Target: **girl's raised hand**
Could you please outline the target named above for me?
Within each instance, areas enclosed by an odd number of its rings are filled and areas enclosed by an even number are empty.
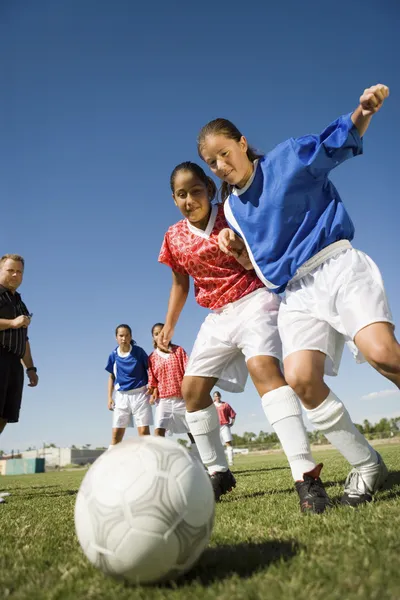
[[[360,98],[360,104],[362,111],[363,116],[367,116],[375,114],[382,106],[383,102],[389,95],[389,88],[382,84],[378,84],[366,89]]]

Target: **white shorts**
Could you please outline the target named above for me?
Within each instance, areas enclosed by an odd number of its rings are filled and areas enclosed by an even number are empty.
[[[226,444],[228,442],[232,442],[232,437],[231,428],[227,425],[221,425],[220,428],[220,436],[222,444]]]
[[[115,405],[113,413],[113,428],[125,428],[134,426],[134,420],[137,427],[141,427],[148,426],[153,424],[152,408],[149,402],[150,396],[146,393],[147,385],[133,390],[125,391],[118,390],[114,392],[114,401]]]
[[[166,430],[172,434],[179,434],[188,433],[189,429],[186,420],[186,406],[184,400],[181,398],[170,398],[166,399],[160,399],[155,412],[155,428],[161,428]]]
[[[282,351],[277,322],[280,300],[278,296],[270,292],[265,288],[261,288],[239,300],[209,314],[203,323],[198,334],[185,371],[185,376],[197,376],[214,378],[218,379],[216,385],[227,392],[243,392],[246,384],[248,374],[246,363],[250,358],[262,355],[271,356],[281,360],[282,356]]]
[[[337,375],[339,369],[344,343],[347,343],[357,362],[364,362],[364,358],[353,342],[358,331],[373,323],[380,322],[394,323],[392,317],[380,272],[375,263],[364,252],[349,248],[330,258],[306,275],[288,285],[285,298],[282,302],[278,318],[279,330],[282,341],[284,358],[298,350],[317,350],[326,354],[325,371],[326,375]]]

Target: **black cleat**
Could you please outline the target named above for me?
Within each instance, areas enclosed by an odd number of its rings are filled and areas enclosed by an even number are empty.
[[[326,492],[323,484],[319,476],[323,465],[321,463],[308,473],[305,473],[303,481],[298,481],[295,483],[295,487],[300,499],[300,508],[302,513],[308,513],[321,514],[328,508],[332,508],[332,503]]]
[[[236,481],[231,471],[229,469],[223,472],[219,471],[215,472],[210,475],[212,486],[214,491],[215,501],[218,502],[221,496],[231,491],[236,485]]]

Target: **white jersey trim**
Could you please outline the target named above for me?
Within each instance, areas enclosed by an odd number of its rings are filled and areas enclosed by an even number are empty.
[[[247,191],[253,182],[256,172],[259,160],[260,159],[256,159],[253,163],[253,172],[251,176],[245,186],[242,188],[233,187],[232,192],[234,195],[239,196]]]
[[[233,214],[228,200],[224,204],[224,212],[227,222],[232,224],[232,226],[240,235],[245,244],[250,260],[258,277],[264,284],[267,288],[272,289],[276,289],[280,287],[280,286],[274,284],[266,279],[257,264],[255,260],[251,250],[239,225],[236,220]]]
[[[212,205],[210,216],[206,229],[204,231],[194,226],[187,220],[186,221],[189,230],[194,234],[205,239],[209,239],[210,236],[214,227],[218,211],[218,205]]]
[[[160,357],[164,359],[168,359],[171,355],[172,354],[161,351],[159,348],[156,348],[156,352]]]

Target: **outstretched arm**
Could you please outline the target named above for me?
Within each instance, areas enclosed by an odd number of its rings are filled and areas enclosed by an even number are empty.
[[[169,299],[168,308],[165,324],[158,336],[157,342],[160,349],[166,352],[169,352],[169,344],[171,341],[174,333],[174,329],[184,306],[189,292],[189,275],[180,273],[173,271],[172,280],[172,285]]]
[[[389,88],[382,84],[378,84],[369,88],[365,89],[360,98],[360,104],[351,116],[352,121],[359,133],[360,137],[363,137],[370,123],[372,116],[379,111],[382,106],[384,101],[389,95]]]

